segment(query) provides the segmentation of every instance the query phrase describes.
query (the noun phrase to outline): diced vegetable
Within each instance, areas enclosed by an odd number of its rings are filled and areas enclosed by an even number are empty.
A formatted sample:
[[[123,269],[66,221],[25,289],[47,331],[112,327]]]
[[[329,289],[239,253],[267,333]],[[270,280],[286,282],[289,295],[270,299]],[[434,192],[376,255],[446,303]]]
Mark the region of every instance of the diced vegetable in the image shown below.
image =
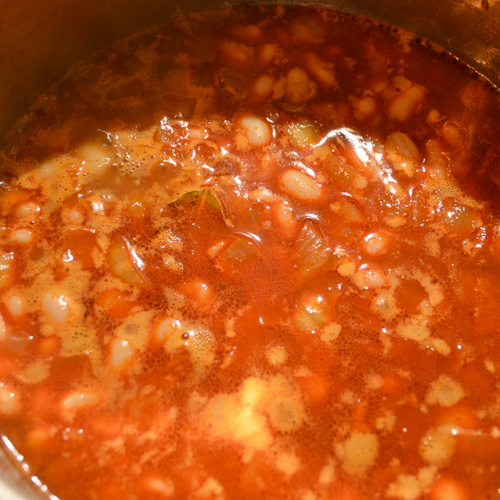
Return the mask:
[[[284,126],[284,130],[288,138],[292,144],[294,146],[301,149],[307,148],[313,146],[319,142],[320,136],[317,127],[311,122],[307,120],[301,120],[296,122],[291,122]]]
[[[447,229],[453,233],[462,236],[466,236],[470,234],[479,223],[480,219],[476,211],[472,208],[453,198],[446,198],[439,206],[436,215],[436,219]]]
[[[125,237],[117,237],[112,240],[108,250],[108,261],[111,269],[114,275],[127,283],[144,288],[149,286],[148,280],[141,269],[143,265],[142,261],[128,241]]]
[[[357,169],[352,166],[341,156],[334,154],[332,154],[325,159],[322,164],[322,170],[329,176],[332,181],[340,187],[346,189],[353,187],[362,188],[366,187],[366,180]]]
[[[362,223],[366,222],[366,218],[360,209],[351,201],[344,197],[337,199],[337,200],[331,204],[331,209],[336,213],[342,217],[345,221],[353,223]]]
[[[254,260],[258,255],[258,249],[255,243],[252,242],[248,239],[241,237],[233,238],[233,241],[227,245],[218,257],[217,262],[225,267],[229,266],[230,269],[235,270],[239,269],[243,265],[247,264]]]
[[[296,261],[298,270],[301,275],[306,275],[324,266],[328,261],[332,253],[327,243],[325,238],[314,221],[308,220],[304,224],[292,248]]]

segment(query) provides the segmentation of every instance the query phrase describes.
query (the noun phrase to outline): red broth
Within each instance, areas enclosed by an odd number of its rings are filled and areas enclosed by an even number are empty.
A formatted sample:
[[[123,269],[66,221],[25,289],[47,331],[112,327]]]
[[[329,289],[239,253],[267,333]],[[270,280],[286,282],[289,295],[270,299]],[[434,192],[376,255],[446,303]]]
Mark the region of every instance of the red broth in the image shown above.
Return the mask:
[[[244,8],[190,15],[116,44],[71,69],[63,80],[41,96],[7,139],[2,151],[0,281],[0,422],[4,446],[16,449],[28,476],[61,499],[336,499],[465,500],[498,498],[500,489],[500,345],[499,94],[458,62],[412,34],[368,20],[327,10],[285,7]]]

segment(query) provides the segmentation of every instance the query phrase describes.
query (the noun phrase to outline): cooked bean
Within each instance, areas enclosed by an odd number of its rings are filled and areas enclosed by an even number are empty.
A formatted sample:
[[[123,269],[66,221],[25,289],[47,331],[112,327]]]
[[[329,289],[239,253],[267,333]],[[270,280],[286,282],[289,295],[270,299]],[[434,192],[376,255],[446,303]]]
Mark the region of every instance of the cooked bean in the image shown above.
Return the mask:
[[[391,101],[388,106],[388,117],[391,121],[404,122],[421,109],[427,91],[420,85],[410,83],[410,86],[405,88],[399,92],[397,94]]]
[[[467,493],[464,487],[460,482],[445,476],[437,480],[432,487],[430,493],[430,500],[468,500],[472,498]]]
[[[273,87],[276,80],[272,75],[266,74],[262,74],[254,83],[252,89],[254,96],[259,99],[262,100],[268,99],[271,95],[273,91]]]
[[[314,178],[298,170],[290,169],[284,172],[281,177],[281,186],[286,193],[300,200],[310,202],[319,200],[323,195],[323,187]]]
[[[8,242],[15,245],[28,245],[34,242],[35,236],[33,231],[29,229],[25,228],[20,228],[20,229],[13,230],[8,239]]]
[[[64,396],[60,403],[61,416],[67,420],[71,420],[79,412],[85,409],[98,405],[102,400],[102,395],[95,390],[88,388],[81,388],[83,389],[72,390]]]
[[[51,319],[57,323],[64,323],[68,317],[69,311],[69,299],[65,295],[54,292],[49,292],[44,295],[42,302],[42,307],[45,312],[51,317]]]
[[[22,408],[20,393],[7,383],[0,382],[0,414],[7,417],[14,417],[19,414]]]
[[[377,232],[372,232],[365,236],[363,240],[363,247],[366,253],[373,256],[377,255],[381,255],[386,253],[389,247],[390,243],[390,239],[387,234],[379,231]]]
[[[316,93],[316,85],[309,78],[306,72],[297,67],[287,72],[286,91],[286,95],[290,102],[295,103],[299,103],[304,102],[312,98]]]
[[[111,368],[117,371],[121,372],[129,366],[134,359],[135,351],[134,349],[127,340],[118,338],[114,338],[111,342],[110,347],[110,362]]]
[[[243,129],[244,130],[249,143],[253,146],[263,146],[269,144],[272,139],[272,130],[270,124],[263,119],[253,116],[249,116],[241,119],[240,124]]]

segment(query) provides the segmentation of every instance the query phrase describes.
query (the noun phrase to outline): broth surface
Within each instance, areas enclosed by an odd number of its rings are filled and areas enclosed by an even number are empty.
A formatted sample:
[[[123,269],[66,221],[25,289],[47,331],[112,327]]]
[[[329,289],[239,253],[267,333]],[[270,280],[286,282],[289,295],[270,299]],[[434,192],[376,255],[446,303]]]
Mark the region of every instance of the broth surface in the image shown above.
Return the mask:
[[[407,32],[366,19],[327,10],[277,6],[192,14],[118,43],[72,68],[64,79],[41,96],[8,137],[0,154],[0,425],[3,441],[37,484],[62,500],[187,499],[401,499],[463,500],[500,498],[500,219],[500,110],[498,93],[454,59]]]

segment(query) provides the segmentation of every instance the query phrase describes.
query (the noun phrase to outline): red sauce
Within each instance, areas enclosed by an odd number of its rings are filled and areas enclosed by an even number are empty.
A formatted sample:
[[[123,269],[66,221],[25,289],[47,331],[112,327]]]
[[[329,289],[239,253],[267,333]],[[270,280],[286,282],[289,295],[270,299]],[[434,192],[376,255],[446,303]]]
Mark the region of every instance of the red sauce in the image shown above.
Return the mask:
[[[71,69],[64,79],[41,96],[5,142],[0,158],[4,177],[0,187],[0,426],[5,446],[17,449],[28,473],[62,499],[370,499],[375,498],[451,500],[498,498],[500,472],[499,287],[500,270],[499,171],[499,94],[455,60],[409,33],[368,20],[321,9],[261,7],[191,15],[118,43]]]

